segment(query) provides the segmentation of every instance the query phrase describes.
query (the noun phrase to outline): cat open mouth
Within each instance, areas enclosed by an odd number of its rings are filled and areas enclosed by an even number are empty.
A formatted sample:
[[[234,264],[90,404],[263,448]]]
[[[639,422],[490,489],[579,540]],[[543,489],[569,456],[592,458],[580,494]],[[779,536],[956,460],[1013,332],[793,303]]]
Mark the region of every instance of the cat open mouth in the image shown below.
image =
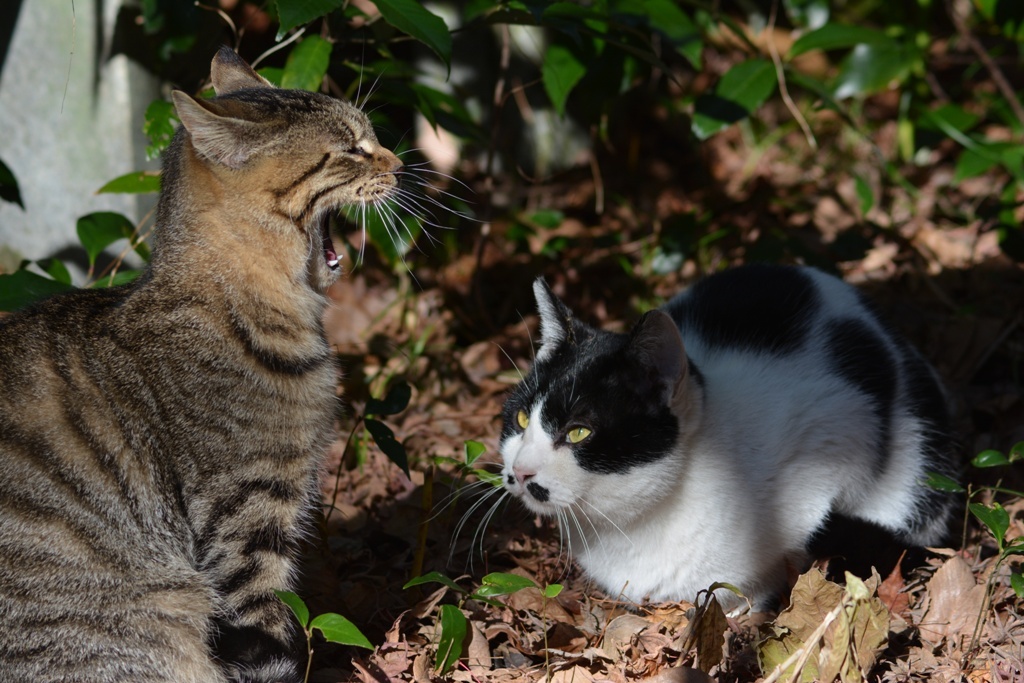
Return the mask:
[[[322,245],[325,261],[328,267],[333,271],[340,268],[340,258],[335,249],[330,232],[330,215],[325,213],[319,224],[322,241]]]

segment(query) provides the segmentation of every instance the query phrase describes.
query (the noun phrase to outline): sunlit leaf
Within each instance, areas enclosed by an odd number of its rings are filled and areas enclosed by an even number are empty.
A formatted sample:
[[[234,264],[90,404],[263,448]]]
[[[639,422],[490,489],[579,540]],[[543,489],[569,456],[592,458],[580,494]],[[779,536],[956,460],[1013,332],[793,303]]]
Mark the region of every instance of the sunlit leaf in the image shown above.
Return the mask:
[[[132,194],[155,193],[160,191],[160,171],[137,171],[120,176],[110,181],[97,190],[97,194],[108,193],[121,193]]]
[[[563,589],[563,585],[555,583],[545,586],[543,593],[544,597],[550,599],[556,598],[561,593]]]
[[[906,45],[890,40],[887,42],[858,44],[843,61],[839,73],[833,86],[834,95],[838,99],[865,95],[883,91],[895,83],[902,83],[910,73],[914,62],[914,56]]]
[[[1004,542],[1006,532],[1009,527],[1009,513],[998,503],[994,503],[990,506],[980,503],[972,503],[968,506],[972,514],[981,521],[992,534],[1001,550]]]
[[[935,490],[946,492],[955,493],[965,492],[966,489],[956,481],[945,475],[933,472],[929,472],[924,482],[925,485]]]
[[[68,285],[72,285],[72,280],[71,275],[63,261],[57,258],[53,258],[39,263],[39,266],[49,275],[55,280]]]
[[[829,50],[851,48],[860,44],[892,44],[894,40],[882,32],[868,27],[833,23],[829,23],[802,36],[794,42],[789,51],[789,57],[792,58],[811,50]]]
[[[90,266],[93,266],[98,255],[111,244],[120,239],[126,238],[130,239],[134,232],[134,224],[127,218],[120,214],[112,212],[97,212],[89,214],[78,219],[76,227],[78,237],[89,258]]]
[[[1024,599],[1024,576],[1018,571],[1011,572],[1010,580],[1011,586],[1018,599]]]
[[[443,674],[450,670],[461,657],[468,629],[468,623],[466,617],[456,605],[445,604],[440,606],[440,638],[435,659],[435,669]]]
[[[992,449],[988,449],[981,452],[971,460],[971,464],[976,467],[984,468],[1008,465],[1010,462],[1006,455],[999,451]]]
[[[467,465],[471,465],[482,455],[486,452],[486,446],[481,442],[473,440],[467,440],[464,444],[465,461]]]
[[[537,587],[537,584],[529,578],[514,574],[506,573],[492,573],[483,577],[481,585],[475,593],[484,597],[493,597],[511,594],[530,587]]]
[[[295,615],[298,620],[301,627],[306,629],[309,623],[309,611],[303,600],[297,594],[287,591],[274,590],[274,592],[278,598],[288,606]]]
[[[143,131],[148,137],[150,141],[146,148],[146,155],[148,159],[156,159],[170,143],[175,132],[174,122],[178,120],[176,114],[174,106],[170,101],[158,99],[150,103],[144,115]]]
[[[289,55],[281,77],[281,87],[289,89],[300,89],[310,91],[319,91],[324,77],[329,66],[332,43],[316,35],[307,37],[297,44]]]
[[[855,188],[859,203],[860,214],[865,217],[874,205],[874,193],[869,183],[860,176],[855,176]]]
[[[543,85],[555,109],[560,115],[564,115],[567,98],[572,90],[582,78],[586,72],[586,67],[570,48],[558,43],[552,43],[546,51],[541,69]]]
[[[319,630],[327,641],[344,645],[355,646],[371,650],[375,649],[371,643],[353,622],[342,616],[334,613],[324,613],[315,617],[309,625],[311,629]]]
[[[91,284],[90,286],[94,288],[101,288],[118,286],[132,281],[136,279],[142,274],[143,270],[131,269],[121,269],[112,275],[101,277]]]
[[[375,0],[375,4],[386,22],[423,43],[433,51],[447,66],[451,63],[452,38],[447,26],[442,18],[426,9],[418,0]]]

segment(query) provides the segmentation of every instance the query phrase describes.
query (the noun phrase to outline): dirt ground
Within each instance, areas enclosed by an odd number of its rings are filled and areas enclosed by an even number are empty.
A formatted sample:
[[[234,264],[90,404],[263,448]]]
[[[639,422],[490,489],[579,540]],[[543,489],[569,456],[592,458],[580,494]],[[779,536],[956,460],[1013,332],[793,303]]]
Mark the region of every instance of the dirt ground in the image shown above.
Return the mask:
[[[495,462],[503,395],[529,366],[536,322],[529,282],[541,274],[580,316],[597,325],[619,330],[702,274],[730,265],[759,261],[816,264],[865,289],[887,317],[925,353],[945,379],[956,407],[964,474],[976,502],[1000,501],[1010,518],[1006,540],[1024,534],[1022,498],[983,487],[1022,490],[1021,466],[977,469],[968,461],[986,448],[1007,452],[1024,438],[1021,362],[1024,358],[1024,269],[1002,251],[994,220],[996,175],[952,183],[952,147],[937,147],[926,163],[904,169],[907,184],[889,183],[873,159],[895,144],[895,122],[869,144],[836,134],[811,153],[797,131],[760,146],[738,125],[694,150],[665,132],[671,122],[654,117],[633,138],[605,146],[590,164],[530,184],[521,180],[489,187],[471,163],[456,171],[470,186],[447,188],[490,209],[491,221],[452,221],[454,232],[430,228],[440,247],[421,237],[404,270],[387,268],[368,248],[366,261],[337,284],[325,326],[341,360],[344,410],[324,481],[325,520],[311,548],[302,592],[314,613],[337,611],[356,623],[376,647],[372,652],[315,641],[312,682],[404,680],[718,681],[790,680],[771,677],[771,663],[789,659],[808,681],[838,673],[847,681],[1024,681],[1024,617],[1010,584],[1012,559],[1000,563],[996,541],[964,508],[965,529],[956,544],[927,552],[921,563],[846,589],[824,580],[817,568],[799,579],[786,612],[725,617],[714,604],[627,605],[595,589],[569,560],[556,530],[512,502],[493,509],[462,463],[466,441],[480,441],[487,449],[480,462]],[[372,443],[362,421],[367,400],[402,381],[412,388],[411,404],[401,413],[382,417],[409,454],[409,478]],[[471,593],[490,572],[514,573],[563,590],[553,598],[532,587],[485,602],[435,582],[403,590],[410,578],[437,570]],[[444,635],[442,605],[454,605],[468,620],[462,656],[448,673],[439,672],[434,662]],[[876,199],[865,212],[853,176],[867,179]],[[882,97],[874,119],[895,121],[895,104]]]

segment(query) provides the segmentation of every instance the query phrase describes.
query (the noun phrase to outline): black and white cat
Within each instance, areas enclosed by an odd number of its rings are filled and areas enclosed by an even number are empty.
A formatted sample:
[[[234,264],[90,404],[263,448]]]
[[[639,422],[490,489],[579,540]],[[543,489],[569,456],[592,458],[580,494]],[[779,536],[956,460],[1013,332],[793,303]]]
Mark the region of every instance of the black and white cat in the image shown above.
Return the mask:
[[[916,351],[883,324],[854,288],[813,268],[752,265],[725,271],[704,279],[657,310],[646,313],[628,335],[602,331],[581,323],[539,278],[533,286],[541,317],[541,342],[531,373],[513,390],[504,407],[501,441],[504,486],[536,513],[556,517],[569,540],[570,550],[590,577],[609,594],[633,601],[691,600],[715,581],[734,584],[758,606],[770,606],[785,585],[786,568],[805,565],[813,539],[834,519],[862,520],[909,545],[934,545],[944,540],[954,500],[922,484],[928,472],[957,474],[945,396],[933,370]],[[727,608],[743,604],[731,592],[716,593]]]

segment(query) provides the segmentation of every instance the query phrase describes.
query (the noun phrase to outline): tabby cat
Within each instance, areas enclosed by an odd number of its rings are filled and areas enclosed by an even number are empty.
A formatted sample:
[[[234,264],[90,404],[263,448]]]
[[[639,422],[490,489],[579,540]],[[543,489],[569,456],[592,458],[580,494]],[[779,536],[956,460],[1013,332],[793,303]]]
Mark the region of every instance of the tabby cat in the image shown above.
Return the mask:
[[[642,318],[628,335],[599,330],[580,322],[540,279],[533,286],[541,316],[541,344],[532,370],[505,402],[501,440],[504,487],[535,513],[557,517],[581,566],[607,593],[633,601],[692,600],[716,581],[734,584],[760,608],[771,607],[784,586],[788,569],[802,568],[830,530],[844,526],[913,545],[942,543],[954,501],[922,484],[929,471],[955,476],[956,468],[945,397],[932,369],[908,344],[886,327],[854,288],[814,269],[753,265],[714,274]],[[731,609],[743,603],[724,588],[716,594]],[[843,553],[853,547],[854,538],[843,537],[838,547]]]
[[[136,282],[119,288],[82,290],[52,298],[0,321],[0,682],[288,682],[300,680],[291,614],[272,591],[294,586],[297,550],[318,497],[318,478],[336,413],[336,368],[321,325],[328,287],[339,277],[339,259],[327,230],[330,213],[343,205],[377,203],[395,195],[403,163],[378,143],[367,116],[349,104],[319,94],[274,88],[226,47],[212,59],[213,100],[196,100],[179,91],[172,95],[181,125],[165,155],[151,264]]]

